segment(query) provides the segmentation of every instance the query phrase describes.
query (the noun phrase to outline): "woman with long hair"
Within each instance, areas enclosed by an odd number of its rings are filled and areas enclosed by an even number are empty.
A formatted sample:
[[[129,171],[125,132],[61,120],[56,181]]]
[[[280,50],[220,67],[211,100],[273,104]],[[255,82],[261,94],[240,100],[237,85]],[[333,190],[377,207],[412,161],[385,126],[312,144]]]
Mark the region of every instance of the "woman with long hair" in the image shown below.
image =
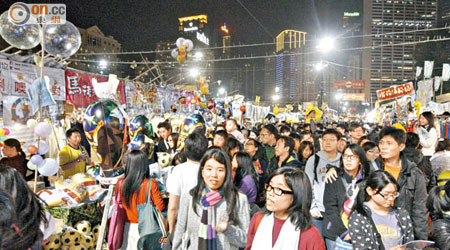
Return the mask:
[[[226,152],[218,148],[210,148],[201,159],[197,185],[189,192],[181,195],[178,216],[174,234],[172,249],[218,249],[216,250],[227,249],[236,250],[245,246],[246,234],[249,223],[249,206],[247,198],[244,194],[240,193],[233,183],[230,161]],[[183,240],[185,233],[188,237],[188,239]]]
[[[346,241],[350,241],[350,237],[348,233],[348,221],[351,210],[363,180],[368,176],[370,169],[369,164],[366,158],[364,150],[357,144],[349,144],[344,150],[340,162],[340,167],[336,169],[338,173],[338,177],[335,181],[327,183],[325,186],[324,196],[325,214],[323,221],[323,226],[322,230],[325,240],[328,249],[334,249],[338,239]]]
[[[168,138],[168,145],[169,147],[167,153],[171,154],[172,156],[176,154],[177,152],[177,147],[179,135],[178,133],[171,133]]]
[[[414,236],[411,219],[407,211],[402,208],[397,208],[392,205],[399,195],[398,191],[399,187],[397,182],[393,176],[387,172],[382,170],[373,172],[369,175],[364,186],[359,192],[352,212],[349,221],[349,228],[352,245],[354,250],[365,249],[402,249],[401,245],[414,240]]]
[[[230,137],[226,139],[225,144],[223,148],[225,150],[229,157],[229,159],[232,159],[234,155],[235,154],[240,151],[242,150],[242,145],[237,139],[233,137]]]
[[[430,158],[430,160],[432,168],[433,178],[435,178],[436,179],[439,174],[444,171],[450,171],[450,139],[446,139],[440,138],[438,141],[434,155]]]
[[[255,169],[254,168],[252,159],[248,153],[244,152],[237,152],[234,156],[231,164],[232,166],[232,170],[234,174],[233,182],[238,189],[247,196],[249,204],[254,204],[256,201],[258,191],[256,185],[258,182]]]
[[[433,112],[427,111],[422,113],[419,117],[418,122],[419,126],[417,127],[416,132],[419,136],[420,140],[420,144],[422,148],[421,150],[425,158],[430,159],[433,155],[435,151],[435,147],[438,139],[436,130],[434,122],[434,117]]]
[[[145,203],[146,199],[148,183],[151,179],[150,190],[150,195],[151,199],[155,205],[160,211],[164,210],[165,206],[157,184],[155,180],[150,178],[150,173],[148,157],[144,152],[137,150],[133,150],[128,155],[126,162],[124,178],[120,178],[116,187],[115,194],[117,195],[121,195],[121,201],[127,216],[124,228],[123,242],[121,248],[122,249],[136,249],[137,243],[139,239],[138,222],[139,224],[137,206]]]
[[[13,204],[13,209],[16,216],[11,219],[9,227],[1,232],[2,241],[0,245],[2,249],[6,250],[9,249],[41,249],[43,234],[40,229],[41,224],[45,228],[47,224],[47,219],[39,199],[29,188],[23,177],[16,169],[1,165],[0,166],[0,192],[7,193],[10,197]],[[2,213],[7,211],[2,211]]]
[[[370,170],[373,171],[379,170],[383,168],[383,164],[382,159],[378,156],[380,156],[380,151],[378,145],[374,142],[370,141],[363,143],[362,147],[366,153],[365,154],[370,166]]]
[[[309,141],[304,141],[300,143],[300,145],[299,150],[297,155],[298,160],[301,164],[301,169],[304,170],[306,165],[306,163],[310,156],[314,154],[314,145]]]
[[[27,167],[27,163],[26,156],[22,149],[20,142],[16,139],[11,138],[6,140],[3,143],[3,154],[5,157],[0,160],[0,164],[13,168],[15,168],[24,178],[26,177]]]
[[[248,230],[247,239],[245,250],[258,250],[262,249],[291,250],[310,249],[325,250],[325,245],[318,230],[311,223],[311,218],[310,211],[312,196],[312,191],[311,184],[307,176],[303,171],[296,167],[282,167],[277,169],[267,178],[265,187],[266,199],[265,207],[261,213],[257,213],[253,216]]]

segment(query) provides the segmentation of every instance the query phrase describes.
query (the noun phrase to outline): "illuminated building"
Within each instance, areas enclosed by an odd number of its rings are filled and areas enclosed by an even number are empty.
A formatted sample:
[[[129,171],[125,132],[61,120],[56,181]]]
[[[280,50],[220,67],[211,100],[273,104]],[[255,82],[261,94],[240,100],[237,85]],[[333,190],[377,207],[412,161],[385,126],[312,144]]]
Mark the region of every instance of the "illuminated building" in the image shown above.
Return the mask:
[[[192,40],[194,44],[194,48],[197,47],[209,47],[210,43],[210,33],[207,25],[208,21],[207,15],[198,15],[178,18],[179,22],[179,31],[182,37],[187,38]]]
[[[222,50],[222,54],[227,55],[231,54],[230,53],[231,39],[230,31],[225,22],[224,24],[220,26],[220,32],[222,35],[222,45],[223,49]]]
[[[419,1],[409,0],[364,0],[364,21],[363,28],[364,34],[363,43],[363,47],[372,47],[372,49],[363,49],[363,68],[368,70],[363,70],[363,79],[367,83],[365,92],[372,96],[371,103],[375,102],[376,98],[376,91],[394,85],[399,85],[415,78],[414,55],[414,44],[405,44],[425,40],[427,40],[427,32],[418,30],[430,29],[436,27],[437,11],[437,0],[423,0]]]
[[[300,99],[301,93],[301,66],[304,59],[301,55],[298,55],[302,50],[306,42],[306,32],[291,30],[283,30],[276,38],[276,53],[275,57],[267,58],[265,62],[266,64],[265,69],[268,70],[265,74],[265,93],[264,97],[270,100],[274,94],[280,97],[276,102],[283,103],[293,103],[301,101]],[[275,88],[279,91],[275,93]],[[275,70],[270,70],[271,68]]]

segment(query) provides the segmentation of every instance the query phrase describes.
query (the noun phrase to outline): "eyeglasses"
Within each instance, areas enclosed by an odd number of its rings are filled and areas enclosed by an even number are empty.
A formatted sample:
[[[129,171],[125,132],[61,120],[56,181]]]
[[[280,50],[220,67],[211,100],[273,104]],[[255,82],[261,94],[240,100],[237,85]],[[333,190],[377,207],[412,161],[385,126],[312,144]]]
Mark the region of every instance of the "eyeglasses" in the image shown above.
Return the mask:
[[[394,199],[398,197],[399,197],[400,193],[398,192],[396,192],[392,194],[382,194],[381,192],[377,193],[385,199],[389,199],[390,198]]]
[[[358,159],[358,156],[356,155],[350,155],[345,154],[341,157],[345,160],[347,159],[348,160],[354,160]]]
[[[269,184],[265,184],[265,191],[268,192],[273,191],[274,194],[278,196],[282,196],[284,194],[293,194],[293,192],[291,191],[284,190],[277,187],[274,187]]]

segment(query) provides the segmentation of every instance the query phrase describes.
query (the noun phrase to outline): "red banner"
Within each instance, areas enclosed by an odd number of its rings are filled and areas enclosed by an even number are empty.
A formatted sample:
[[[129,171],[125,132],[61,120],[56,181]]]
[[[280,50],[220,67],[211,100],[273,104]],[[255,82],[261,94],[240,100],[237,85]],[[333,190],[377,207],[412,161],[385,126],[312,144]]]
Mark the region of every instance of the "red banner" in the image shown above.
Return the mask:
[[[66,102],[74,104],[76,106],[86,107],[95,101],[99,99],[95,94],[92,84],[92,79],[96,78],[99,83],[108,81],[108,77],[100,77],[84,73],[74,72],[76,71],[65,70],[66,90]],[[120,81],[117,91],[120,96],[120,100],[121,104],[125,104],[125,93],[124,88],[123,81]]]
[[[392,86],[388,88],[382,89],[377,91],[377,96],[379,101],[389,100],[394,98],[412,94],[414,93],[414,87],[412,82],[407,82],[407,83],[397,86]]]
[[[335,80],[333,86],[335,89],[354,90],[364,90],[365,88],[365,81],[363,80]]]
[[[365,99],[365,94],[363,93],[343,93],[342,96],[342,100],[347,101],[364,101]]]

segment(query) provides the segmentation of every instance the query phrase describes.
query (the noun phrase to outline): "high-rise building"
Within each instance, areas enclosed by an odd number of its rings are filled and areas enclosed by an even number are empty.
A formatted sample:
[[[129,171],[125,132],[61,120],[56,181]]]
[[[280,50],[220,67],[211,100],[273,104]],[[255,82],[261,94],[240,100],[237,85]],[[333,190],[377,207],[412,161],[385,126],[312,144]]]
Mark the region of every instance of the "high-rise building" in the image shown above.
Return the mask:
[[[363,49],[363,67],[370,70],[363,70],[363,79],[366,83],[366,95],[371,94],[373,103],[376,99],[376,91],[380,89],[395,85],[401,84],[407,81],[414,79],[415,75],[414,62],[413,54],[415,45],[411,43],[427,39],[427,32],[424,30],[436,27],[437,9],[437,0],[423,0],[419,1],[411,0],[364,0],[364,11],[363,15],[364,21],[363,28],[364,34],[363,43],[363,47],[372,47],[372,49]]]
[[[80,32],[82,41],[80,49],[77,51],[80,53],[104,53],[119,52],[121,48],[121,44],[111,36],[107,36],[95,25],[86,29],[77,27]],[[104,74],[108,74],[110,72],[118,72],[117,68],[119,64],[113,63],[119,60],[118,59],[117,56],[113,54],[97,55],[93,56],[85,55],[79,55],[75,54],[73,57],[80,60],[95,61],[100,63],[76,61],[71,64],[70,67],[85,71]]]
[[[449,26],[450,24],[450,1],[446,0],[439,0],[438,3],[438,15],[437,20],[438,26],[442,27]]]
[[[301,55],[299,55],[301,49],[306,43],[306,32],[294,30],[283,30],[276,38],[276,55],[274,59],[275,63],[275,83],[272,88],[274,91],[278,103],[292,103],[299,102],[300,90],[299,92],[300,80],[300,67]]]

